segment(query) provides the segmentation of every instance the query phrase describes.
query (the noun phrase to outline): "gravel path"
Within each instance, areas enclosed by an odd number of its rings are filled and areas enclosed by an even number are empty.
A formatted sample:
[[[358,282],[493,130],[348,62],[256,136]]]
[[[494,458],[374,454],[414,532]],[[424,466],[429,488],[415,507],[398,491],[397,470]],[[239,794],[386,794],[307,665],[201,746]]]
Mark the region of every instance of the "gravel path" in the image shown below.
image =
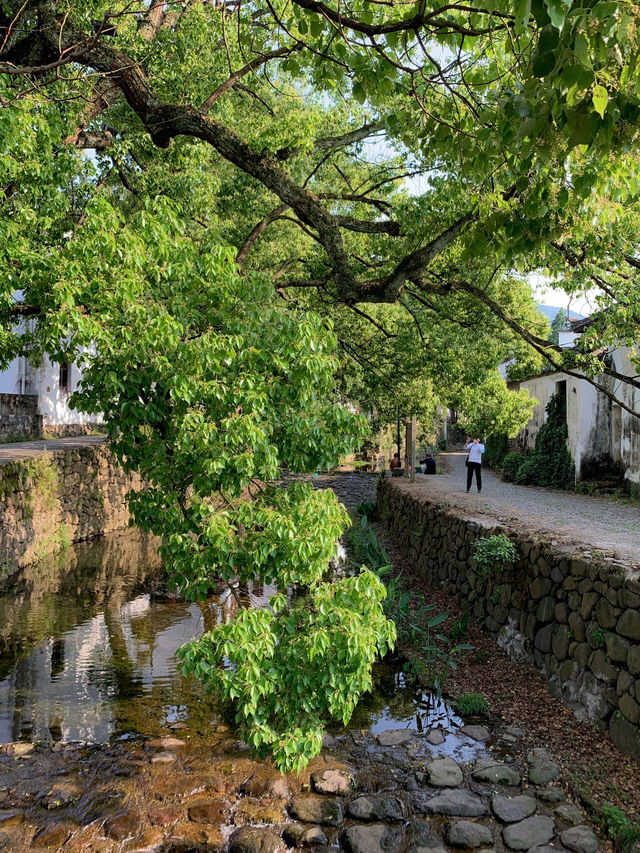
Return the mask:
[[[471,493],[466,494],[465,452],[441,454],[438,458],[438,468],[446,473],[436,476],[417,475],[414,487],[417,493],[425,493],[462,510],[467,517],[482,519],[493,518],[500,522],[526,526],[529,530],[544,533],[559,543],[578,544],[589,550],[597,549],[609,554],[613,554],[625,561],[628,567],[640,568],[640,507],[610,499],[507,483],[485,468],[482,472],[483,488],[479,495],[475,490],[475,478]]]
[[[71,449],[100,445],[106,442],[106,436],[100,435],[82,436],[58,439],[28,441],[12,443],[0,444],[0,465],[24,459],[37,457],[48,451]]]

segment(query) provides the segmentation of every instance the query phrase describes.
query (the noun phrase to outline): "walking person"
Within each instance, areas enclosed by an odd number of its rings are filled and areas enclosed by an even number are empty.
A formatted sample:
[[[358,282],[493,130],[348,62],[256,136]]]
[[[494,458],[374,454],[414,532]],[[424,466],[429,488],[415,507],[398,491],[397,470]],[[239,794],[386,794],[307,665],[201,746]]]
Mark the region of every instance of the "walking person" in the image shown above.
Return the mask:
[[[467,462],[467,483],[466,492],[470,492],[474,472],[475,471],[477,490],[480,494],[482,487],[482,480],[481,471],[482,455],[485,451],[485,447],[481,442],[480,438],[476,438],[472,439],[467,435],[467,444],[464,448],[469,451]]]

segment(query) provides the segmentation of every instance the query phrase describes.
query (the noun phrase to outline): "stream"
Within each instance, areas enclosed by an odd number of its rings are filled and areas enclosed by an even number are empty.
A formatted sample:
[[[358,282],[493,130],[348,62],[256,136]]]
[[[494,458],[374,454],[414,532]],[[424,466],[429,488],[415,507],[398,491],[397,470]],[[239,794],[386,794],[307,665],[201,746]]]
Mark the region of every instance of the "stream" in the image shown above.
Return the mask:
[[[467,776],[503,767],[509,785],[520,785],[523,762],[513,754],[518,732],[490,732],[482,726],[466,725],[443,701],[408,684],[397,660],[375,666],[375,690],[362,698],[347,728],[329,724],[322,753],[301,774],[282,776],[269,763],[253,760],[246,745],[239,741],[223,711],[194,679],[181,676],[175,652],[186,642],[237,613],[237,599],[226,592],[194,605],[168,596],[155,540],[132,529],[77,545],[21,572],[0,587],[0,851],[60,850],[65,853],[269,853],[312,847],[318,852],[340,849],[358,853],[438,853],[448,825],[443,815],[486,816],[490,792]],[[274,590],[256,583],[238,589],[241,606],[262,604]],[[356,480],[368,498],[374,480]]]

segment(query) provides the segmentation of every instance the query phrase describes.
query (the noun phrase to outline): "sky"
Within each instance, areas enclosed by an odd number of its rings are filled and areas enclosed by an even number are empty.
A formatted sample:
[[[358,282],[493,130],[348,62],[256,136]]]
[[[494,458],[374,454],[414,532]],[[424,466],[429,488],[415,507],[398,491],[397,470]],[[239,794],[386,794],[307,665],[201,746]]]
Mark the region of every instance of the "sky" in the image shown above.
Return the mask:
[[[553,282],[544,276],[537,274],[530,274],[529,279],[536,301],[541,304],[564,308],[588,316],[598,309],[595,299],[597,292],[595,288],[584,294],[574,294],[570,296],[563,290],[553,286]]]

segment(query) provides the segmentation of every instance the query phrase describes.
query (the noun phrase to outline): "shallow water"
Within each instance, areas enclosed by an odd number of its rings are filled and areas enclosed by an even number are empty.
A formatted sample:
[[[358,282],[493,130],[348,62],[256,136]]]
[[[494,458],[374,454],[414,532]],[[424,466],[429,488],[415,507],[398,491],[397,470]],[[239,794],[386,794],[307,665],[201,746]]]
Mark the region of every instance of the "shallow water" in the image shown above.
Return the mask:
[[[167,597],[162,566],[153,540],[134,530],[80,544],[11,578],[0,589],[0,743],[49,741],[99,743],[140,736],[151,737],[181,728],[202,736],[224,721],[222,712],[193,679],[184,679],[177,666],[176,651],[180,646],[238,612],[237,600],[228,591],[196,605]],[[392,728],[408,728],[422,733],[435,726],[452,733],[463,723],[441,699],[408,687],[399,666],[379,665],[375,671],[376,692],[363,697],[350,724],[350,729],[379,732]],[[275,589],[252,583],[237,596],[246,607],[266,601]],[[459,754],[460,740],[453,737],[450,751],[460,761],[468,758]],[[330,727],[335,734],[341,727]]]

